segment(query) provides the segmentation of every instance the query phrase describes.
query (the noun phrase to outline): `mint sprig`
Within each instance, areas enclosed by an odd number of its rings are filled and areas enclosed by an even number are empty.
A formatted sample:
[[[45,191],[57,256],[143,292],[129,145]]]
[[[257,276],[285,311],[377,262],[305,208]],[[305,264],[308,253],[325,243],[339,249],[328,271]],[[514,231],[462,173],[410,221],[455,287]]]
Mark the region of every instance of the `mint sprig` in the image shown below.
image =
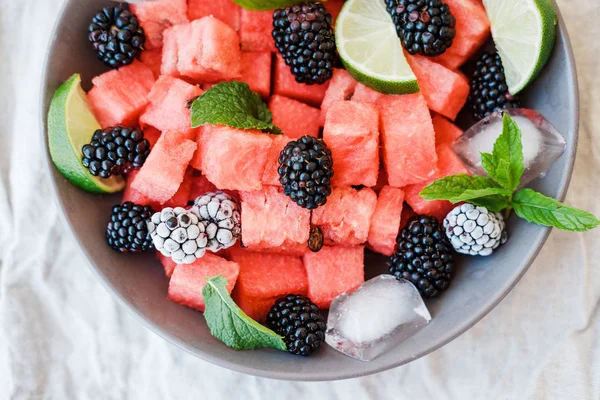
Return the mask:
[[[516,214],[527,221],[533,223],[569,231],[587,231],[600,225],[600,221],[591,213],[575,208],[567,206],[529,188],[517,190],[525,169],[524,164],[521,130],[508,114],[504,114],[503,121],[503,131],[496,141],[492,153],[481,153],[482,165],[489,177],[475,176],[470,176],[463,174],[446,177],[432,183],[421,191],[420,196],[427,200],[446,200],[454,203],[468,202],[475,205],[487,207],[490,211],[497,212],[504,210],[507,217],[514,208]]]
[[[281,130],[272,123],[272,114],[265,103],[263,103],[259,95],[251,90],[246,83],[236,81],[220,83],[207,90],[192,103],[191,110],[191,119],[192,127],[196,128],[206,124],[223,125],[245,130],[254,129],[273,134],[282,134]]]
[[[212,334],[226,345],[236,350],[243,350],[270,347],[286,351],[286,345],[282,337],[278,335],[273,331],[259,324],[244,313],[234,302],[226,289],[227,281],[222,275],[206,278],[207,282],[202,291],[205,304],[204,316]]]

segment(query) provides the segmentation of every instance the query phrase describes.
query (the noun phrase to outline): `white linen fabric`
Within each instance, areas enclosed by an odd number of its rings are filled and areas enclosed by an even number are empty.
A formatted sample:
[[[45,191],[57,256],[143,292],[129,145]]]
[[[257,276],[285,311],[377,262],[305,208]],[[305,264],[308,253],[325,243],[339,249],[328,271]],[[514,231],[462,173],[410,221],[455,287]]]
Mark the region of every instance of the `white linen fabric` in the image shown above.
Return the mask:
[[[236,399],[291,398],[447,400],[562,399],[600,399],[600,230],[580,235],[555,231],[530,270],[506,299],[481,322],[447,346],[411,364],[373,376],[330,383],[295,383],[258,378],[222,369],[187,354],[150,332],[114,301],[89,269],[76,244],[61,222],[42,165],[38,118],[38,103],[42,60],[51,30],[62,0],[0,0],[0,399]],[[559,0],[575,48],[581,88],[582,112],[579,152],[567,202],[600,215],[600,74],[598,68],[600,61],[600,7],[595,0]]]

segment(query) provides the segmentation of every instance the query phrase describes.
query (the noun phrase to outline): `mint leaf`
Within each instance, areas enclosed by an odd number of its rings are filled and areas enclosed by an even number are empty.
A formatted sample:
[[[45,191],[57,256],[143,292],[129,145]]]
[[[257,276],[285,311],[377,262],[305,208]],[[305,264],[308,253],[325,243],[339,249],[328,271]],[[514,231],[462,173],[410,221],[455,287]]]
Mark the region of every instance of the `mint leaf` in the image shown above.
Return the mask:
[[[251,90],[246,83],[235,81],[217,84],[205,92],[193,102],[191,109],[191,119],[193,129],[206,124],[219,125],[224,125],[244,130],[257,129],[267,133],[282,134],[281,130],[272,123],[272,115],[267,106],[262,101],[259,95]]]
[[[228,346],[236,350],[251,349],[270,347],[285,351],[287,350],[286,345],[282,337],[271,330],[261,325],[246,315],[233,301],[226,289],[227,281],[222,275],[210,278],[206,278],[207,282],[202,292],[206,306],[204,316],[209,327],[212,335]]]
[[[562,230],[573,231],[586,231],[594,228],[600,225],[600,221],[595,216],[588,212],[567,206],[551,198],[545,196],[531,189],[522,189],[515,193],[512,204],[517,215],[522,218],[530,222],[546,226],[555,227]]]
[[[493,153],[481,153],[482,165],[489,176],[505,188],[511,191],[516,190],[520,183],[524,170],[524,163],[521,133],[520,129],[508,114],[504,114],[503,121],[503,131],[494,144]]]
[[[500,186],[490,178],[479,176],[470,176],[465,174],[461,174],[443,178],[432,183],[423,189],[419,195],[426,200],[447,200],[454,204],[467,201],[473,204],[484,206],[495,212],[499,211],[508,206],[508,199],[510,192]]]

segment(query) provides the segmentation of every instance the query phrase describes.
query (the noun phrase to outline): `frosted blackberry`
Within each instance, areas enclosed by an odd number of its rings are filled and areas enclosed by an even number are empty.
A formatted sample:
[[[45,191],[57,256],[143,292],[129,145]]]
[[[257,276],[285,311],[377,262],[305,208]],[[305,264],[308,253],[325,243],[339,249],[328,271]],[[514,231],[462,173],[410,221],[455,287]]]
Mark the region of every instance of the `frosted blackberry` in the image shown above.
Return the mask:
[[[144,163],[150,152],[150,143],[145,139],[141,130],[132,128],[120,127],[115,127],[104,130],[98,130],[93,134],[91,142],[83,146],[82,151],[83,155],[82,162],[83,166],[88,169],[91,174],[103,178],[108,178],[115,175],[125,175],[133,169],[140,168]]]
[[[448,5],[441,0],[385,0],[387,11],[392,17],[398,35],[404,48],[412,55],[419,54],[426,56],[438,56],[444,53],[452,44],[456,34],[455,26],[456,21]]]
[[[472,255],[489,256],[501,245],[507,241],[507,234],[505,230],[505,224],[503,216],[499,213],[493,213],[484,207],[476,207],[471,204],[464,204],[454,208],[447,216],[444,220],[443,225],[447,236],[456,251],[463,254]]]
[[[278,50],[298,82],[310,85],[315,84],[322,84],[332,78],[333,71],[337,57],[335,41],[332,26],[332,16],[321,3],[304,3],[275,10],[273,14],[273,28],[272,35]]]
[[[205,255],[206,248],[208,244],[208,235],[205,231],[205,226],[201,222],[199,216],[194,209],[188,210],[180,207],[174,208],[167,207],[160,212],[155,213],[148,224],[148,230],[155,246],[164,256],[171,257],[177,264],[190,264],[194,262]]]
[[[148,250],[153,249],[153,242],[149,235],[147,224],[153,213],[152,207],[138,205],[131,202],[126,202],[120,205],[115,205],[112,210],[111,218],[107,226],[106,237],[109,246],[115,250],[125,253],[136,253]]]
[[[291,294],[277,300],[270,310],[267,316],[267,326],[280,335],[283,336],[289,352],[298,355],[308,356],[318,349],[325,339],[326,324],[324,316],[318,306],[304,296]]]
[[[407,226],[398,235],[396,251],[390,259],[390,265],[389,272],[398,278],[402,278],[413,282],[423,297],[435,297],[448,288],[452,279],[454,270],[453,249],[440,226],[439,222],[436,218],[424,215],[419,215],[410,219]]]
[[[304,136],[297,140],[289,142],[280,154],[278,161],[280,181],[284,189],[284,193],[303,208],[314,209],[325,204],[331,192],[331,179],[333,175],[333,162],[330,150],[322,140],[309,136]]]
[[[231,247],[236,243],[241,234],[241,216],[238,202],[232,197],[219,191],[215,193],[208,193],[199,197],[195,200],[193,209],[200,218],[200,221],[204,226],[208,241],[206,246],[207,250],[214,252]]]
[[[513,96],[509,93],[504,70],[501,59],[498,53],[484,53],[477,62],[472,76],[469,100],[475,119],[480,120],[495,112],[510,108],[520,108],[519,98]]]
[[[89,26],[89,39],[99,59],[112,68],[118,68],[132,63],[139,55],[143,49],[145,42],[145,34],[136,16],[125,6],[117,6],[113,7],[105,7],[93,17],[91,24]]]

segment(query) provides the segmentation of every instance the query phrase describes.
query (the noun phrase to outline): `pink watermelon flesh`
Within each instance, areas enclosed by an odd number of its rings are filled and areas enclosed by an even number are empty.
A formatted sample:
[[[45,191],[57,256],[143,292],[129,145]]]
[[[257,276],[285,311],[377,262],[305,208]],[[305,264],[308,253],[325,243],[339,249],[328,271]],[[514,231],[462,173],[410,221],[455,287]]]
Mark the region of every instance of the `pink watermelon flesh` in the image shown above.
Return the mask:
[[[286,240],[282,245],[276,248],[269,248],[263,249],[251,248],[245,249],[253,252],[258,252],[270,254],[276,254],[294,256],[301,256],[305,254],[309,249],[307,243],[298,243],[288,240]]]
[[[215,192],[219,189],[215,186],[203,175],[198,175],[198,171],[195,172],[192,178],[192,183],[190,192],[189,201],[194,201],[198,197],[210,192]]]
[[[149,127],[144,127],[143,131],[144,133],[144,138],[148,140],[150,144],[150,147],[153,148],[161,135],[161,131],[160,131],[155,128],[148,126]]]
[[[306,272],[301,257],[283,255],[251,252],[242,249],[238,249],[231,252],[231,259],[239,265],[240,272],[233,296],[235,300],[247,298],[252,299],[251,303],[256,303],[261,299],[269,301],[262,302],[266,307],[252,307],[247,310],[240,306],[247,314],[260,321],[264,320],[270,308],[277,298],[291,293],[306,295],[308,288]],[[268,309],[265,305],[269,304]]]
[[[211,15],[225,23],[235,31],[240,30],[240,13],[241,7],[231,0],[188,0],[188,16],[190,21],[203,18]]]
[[[201,152],[202,144],[202,135],[206,127],[202,126],[195,129],[196,133],[195,140],[197,145],[197,149],[194,156],[190,162],[190,166],[199,171],[203,170],[202,169],[202,150]]]
[[[260,190],[262,186],[262,179],[266,166],[268,154],[267,150],[271,147],[272,141],[271,135],[266,134],[259,131],[249,130],[245,131],[223,126],[204,125],[200,136],[201,170],[208,179],[220,189],[239,190]]]
[[[458,114],[465,104],[469,95],[470,89],[468,79],[464,76],[430,60],[429,58],[420,56],[407,56],[410,65],[417,78],[421,91],[430,109],[454,121]]]
[[[351,100],[357,102],[372,103],[374,104],[378,102],[378,100],[385,96],[385,95],[370,88],[360,83],[359,82],[356,86],[354,93]]]
[[[128,202],[132,202],[139,205],[146,206],[151,206],[156,212],[162,208],[160,204],[152,200],[148,197],[132,188],[132,183],[140,170],[133,170],[127,174],[126,181],[126,185],[125,189],[123,193],[122,203]]]
[[[183,181],[174,196],[165,203],[164,202],[163,207],[171,207],[173,208],[178,207],[187,207],[187,205],[190,195],[193,182],[193,169],[188,168]]]
[[[244,313],[254,320],[260,323],[264,322],[271,308],[274,304],[278,297],[266,298],[260,298],[248,296],[240,296],[234,289],[233,295],[233,299],[238,306],[244,311]]]
[[[368,247],[373,250],[384,255],[389,256],[393,254],[400,226],[404,199],[404,193],[401,189],[385,186],[379,194],[375,211],[372,218],[368,239]]]
[[[423,183],[407,186],[405,189],[405,200],[416,213],[430,215],[439,219],[440,221],[454,208],[453,204],[447,201],[426,201],[418,195],[428,184],[438,179],[448,176],[459,174],[468,174],[468,170],[452,150],[449,145],[441,145],[437,147],[439,171],[435,177]]]
[[[146,50],[141,52],[140,58],[140,62],[145,65],[152,70],[155,78],[157,79],[161,76],[162,53],[162,49],[155,50]]]
[[[463,131],[457,126],[444,117],[440,115],[435,115],[432,119],[436,137],[436,148],[442,145],[446,145],[450,146],[453,142],[455,140],[463,134]]]
[[[369,188],[364,188],[360,191],[350,187],[339,187],[333,189],[325,205],[313,210],[312,215],[312,224],[320,227],[327,242],[343,246],[353,246],[367,242],[370,227],[371,219],[375,211],[377,200],[377,196],[373,190]]]
[[[287,137],[297,139],[305,135],[318,137],[320,128],[320,110],[293,99],[276,94],[271,97],[269,107],[273,115],[273,123],[281,129]]]
[[[411,184],[424,182],[430,179],[437,171],[437,156],[435,150],[435,136],[430,114],[423,96],[419,93],[415,94],[396,96],[392,95],[384,96],[378,101],[381,117],[381,132],[384,154],[384,158],[390,186],[401,187]]]
[[[334,186],[353,186],[363,185],[369,187],[376,185],[379,172],[379,115],[377,107],[371,104],[341,100],[332,104],[327,114],[323,135],[323,139],[332,152],[333,163],[335,172],[332,182]]]
[[[317,305],[323,309],[328,309],[333,299],[344,292],[351,292],[364,282],[364,249],[362,246],[348,247],[329,247],[325,246],[317,253],[308,252],[303,257],[308,279],[308,297]]]
[[[196,149],[196,143],[174,132],[165,132],[160,138],[132,183],[132,188],[138,192],[148,197],[153,201],[163,204],[174,196],[178,190],[183,180],[190,161]]]
[[[281,56],[277,54],[275,62],[274,79],[274,93],[278,94],[304,102],[317,107],[321,104],[324,98],[329,82],[322,85],[307,85],[296,82],[295,78]]]
[[[166,276],[170,278],[172,275],[175,269],[178,264],[174,262],[172,258],[171,257],[167,257],[163,255],[159,252],[157,250],[156,255],[157,259],[161,262],[165,271]]]
[[[239,34],[242,50],[251,52],[262,51],[276,52],[275,42],[272,36],[273,24],[273,11],[255,11],[242,9],[240,15],[240,29]]]
[[[240,80],[248,84],[251,90],[259,94],[264,100],[269,98],[271,86],[271,76],[272,54],[268,51],[261,52],[241,52],[241,76]]]
[[[241,52],[239,46],[239,38],[236,32],[224,23],[213,17],[205,17],[185,25],[176,26],[165,31],[164,36],[163,63],[161,70],[163,74],[177,77],[184,76],[197,83],[214,82],[241,78]]]
[[[202,290],[206,284],[206,278],[222,275],[227,281],[227,291],[231,293],[236,283],[240,270],[239,265],[234,262],[228,261],[220,257],[207,252],[204,256],[192,264],[185,264],[177,265],[171,277],[168,292],[168,299],[183,305],[196,309],[200,311],[204,311],[205,307]]]
[[[161,76],[153,87],[148,96],[150,103],[145,111],[140,118],[140,124],[143,126],[150,125],[163,132],[170,131],[185,131],[191,129],[191,113],[185,104],[190,100],[202,94],[203,90],[182,80],[168,76]]]
[[[273,137],[273,141],[268,153],[268,157],[264,173],[262,179],[262,183],[265,185],[280,186],[279,177],[278,171],[279,165],[278,159],[281,152],[284,148],[292,139],[284,135],[276,135]]]
[[[105,128],[120,125],[135,126],[139,116],[148,103],[147,97],[155,81],[154,75],[149,67],[135,60],[132,64],[103,74],[92,79],[94,86],[87,95],[90,106],[100,124]]]
[[[145,50],[153,50],[160,49],[163,45],[163,34],[164,30],[174,25],[189,23],[187,16],[187,4],[186,0],[155,0],[130,5],[130,9],[137,17],[144,31],[146,39],[145,46]]]
[[[357,82],[345,69],[335,69],[327,91],[321,105],[321,125],[325,123],[326,116],[329,109],[334,102],[344,100],[349,100],[351,99],[357,84]]]
[[[443,55],[433,58],[432,60],[441,64],[452,70],[456,70],[477,53],[480,48],[485,44],[490,35],[490,23],[483,5],[479,0],[447,0],[446,2],[450,7],[452,13],[456,20],[456,36],[451,47]]]
[[[281,187],[267,186],[261,191],[241,192],[242,224],[242,242],[245,247],[252,249],[276,249],[285,244],[289,246],[295,244],[305,245],[308,241],[310,228],[310,211],[297,205],[288,197],[284,195]]]

